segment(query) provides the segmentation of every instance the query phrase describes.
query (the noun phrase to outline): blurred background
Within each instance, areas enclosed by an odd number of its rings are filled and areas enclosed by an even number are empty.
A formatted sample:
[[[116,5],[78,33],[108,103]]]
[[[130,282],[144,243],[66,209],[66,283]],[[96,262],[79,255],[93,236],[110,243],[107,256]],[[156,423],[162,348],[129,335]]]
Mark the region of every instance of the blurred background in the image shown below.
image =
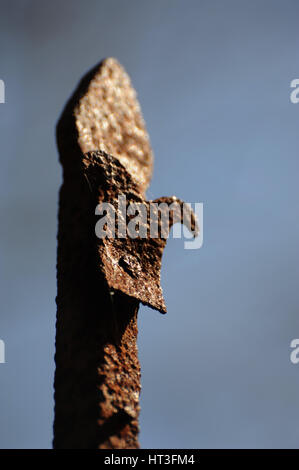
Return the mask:
[[[298,42],[299,3],[294,0],[162,0],[143,1],[137,0],[51,0],[0,0],[0,77],[6,84],[6,104],[0,104],[1,311],[0,337],[6,343],[6,364],[0,364],[0,448],[50,448],[52,439],[55,320],[57,206],[61,175],[54,135],[55,124],[66,101],[82,76],[104,57],[114,56],[125,66],[137,91],[155,154],[155,169],[148,197],[176,194],[187,202],[204,202],[204,242],[201,250],[184,250],[184,240],[168,240],[163,262],[162,280],[168,311],[166,316],[141,306],[139,317],[139,350],[142,369],[141,424],[140,443],[145,448],[299,447],[299,366],[290,362],[290,341],[299,337],[299,216],[299,158],[299,106],[290,102],[290,81],[299,77]]]

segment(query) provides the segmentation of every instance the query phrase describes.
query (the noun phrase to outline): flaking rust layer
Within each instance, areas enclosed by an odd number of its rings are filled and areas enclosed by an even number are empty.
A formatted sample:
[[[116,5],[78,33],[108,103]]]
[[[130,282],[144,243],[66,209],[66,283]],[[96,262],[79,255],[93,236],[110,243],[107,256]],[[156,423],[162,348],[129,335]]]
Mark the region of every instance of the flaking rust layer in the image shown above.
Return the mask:
[[[138,427],[140,380],[140,369],[137,346],[137,316],[139,301],[162,312],[166,311],[160,284],[161,259],[166,240],[162,237],[155,239],[121,239],[107,238],[100,241],[95,234],[95,207],[102,202],[115,202],[120,192],[126,195],[128,203],[135,201],[149,205],[150,201],[145,201],[145,192],[150,182],[153,158],[148,136],[134,90],[126,73],[115,59],[107,59],[85,76],[68,102],[57,125],[57,141],[63,172],[63,184],[60,191],[57,268],[58,293],[57,299],[55,395],[54,448],[110,448],[131,449],[139,447],[138,438]],[[182,215],[173,213],[169,225],[180,220]],[[162,198],[158,201],[172,202],[175,198]],[[191,217],[191,228],[195,226],[195,220]]]
[[[139,223],[138,229],[139,233],[147,233],[147,238],[138,237],[133,239],[127,232],[125,238],[118,238],[118,229],[98,241],[98,265],[111,289],[122,292],[161,312],[167,313],[160,281],[160,277],[162,257],[170,229],[174,223],[185,223],[190,230],[196,234],[198,229],[194,214],[182,201],[175,197],[164,197],[151,201],[147,201],[143,198],[140,188],[134,179],[118,159],[101,151],[85,153],[83,160],[84,174],[91,190],[95,195],[99,203],[108,203],[114,208],[113,217],[110,225],[113,227],[119,223],[120,211],[118,204],[119,195],[125,196],[126,210],[131,204],[141,205],[146,212],[146,218]],[[151,216],[157,206],[165,210],[169,207],[174,208],[167,213],[165,220],[159,211],[157,215],[157,238],[151,237]],[[168,221],[165,234],[162,230],[162,220]],[[128,223],[128,218],[125,213],[122,222],[125,227]],[[109,220],[108,215],[105,220]],[[185,210],[185,219],[183,216]]]

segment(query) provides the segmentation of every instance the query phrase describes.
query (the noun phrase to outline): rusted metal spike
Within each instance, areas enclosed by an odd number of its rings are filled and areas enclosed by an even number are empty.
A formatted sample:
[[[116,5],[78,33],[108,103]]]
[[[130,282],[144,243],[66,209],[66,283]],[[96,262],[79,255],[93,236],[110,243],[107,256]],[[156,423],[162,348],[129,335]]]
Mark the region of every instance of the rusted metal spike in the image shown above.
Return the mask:
[[[57,275],[58,287],[57,301],[55,395],[54,448],[137,448],[140,382],[140,369],[137,350],[137,314],[140,301],[163,312],[166,310],[160,285],[160,270],[162,253],[166,240],[161,236],[156,239],[137,240],[132,242],[128,239],[97,239],[95,235],[95,208],[102,200],[115,202],[120,192],[124,192],[129,201],[138,201],[150,205],[145,200],[145,192],[150,180],[152,169],[152,154],[148,137],[134,90],[126,73],[115,59],[107,59],[85,76],[67,104],[57,125],[57,141],[64,178],[60,193],[59,212]],[[179,219],[174,211],[170,225]],[[193,218],[190,223],[194,229],[195,223]]]

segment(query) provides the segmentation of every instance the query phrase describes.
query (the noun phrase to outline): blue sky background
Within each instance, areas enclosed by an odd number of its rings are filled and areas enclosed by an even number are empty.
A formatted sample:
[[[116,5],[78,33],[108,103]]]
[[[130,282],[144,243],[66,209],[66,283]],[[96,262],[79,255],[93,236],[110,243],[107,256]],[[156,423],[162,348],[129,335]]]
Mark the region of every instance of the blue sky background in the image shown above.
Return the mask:
[[[199,251],[185,250],[183,240],[170,240],[165,251],[161,278],[169,313],[165,316],[141,306],[139,317],[139,346],[142,376],[141,446],[154,448],[299,447],[299,366],[290,362],[290,341],[299,337],[299,216],[299,157],[299,106],[290,102],[290,81],[299,77],[298,38],[299,3],[294,0],[179,0],[126,1],[116,0],[12,1],[0,0],[0,78],[6,83],[6,103],[0,105],[1,314],[0,319],[0,338],[6,342],[6,364],[0,364],[0,448],[51,448],[52,433],[55,319],[57,203],[61,176],[54,136],[55,123],[67,99],[82,75],[102,58],[113,55],[125,66],[137,90],[155,154],[154,176],[148,194],[151,198],[175,194],[188,202],[204,202],[204,245]]]

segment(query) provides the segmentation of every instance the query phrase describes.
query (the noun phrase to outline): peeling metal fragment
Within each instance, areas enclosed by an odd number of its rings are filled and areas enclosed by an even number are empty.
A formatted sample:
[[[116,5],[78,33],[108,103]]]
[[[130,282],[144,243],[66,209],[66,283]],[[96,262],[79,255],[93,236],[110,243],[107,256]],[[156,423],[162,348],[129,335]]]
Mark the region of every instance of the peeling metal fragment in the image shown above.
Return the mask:
[[[144,232],[148,234],[146,238],[136,237],[117,238],[117,234],[109,237],[98,239],[98,245],[97,249],[99,256],[98,267],[103,273],[110,288],[124,293],[161,312],[167,313],[160,281],[161,262],[169,231],[173,224],[178,222],[187,224],[188,228],[197,234],[198,228],[193,211],[189,209],[189,217],[183,218],[182,208],[184,203],[176,197],[164,197],[151,201],[146,201],[143,197],[136,182],[118,159],[101,151],[85,153],[83,160],[84,173],[99,203],[103,202],[109,203],[114,207],[116,216],[118,215],[118,195],[126,195],[126,208],[132,203],[143,204],[147,211],[147,218],[145,222]],[[153,210],[162,203],[161,217],[158,217],[157,238],[152,238],[150,234]],[[170,213],[169,222],[162,227],[163,214],[174,202],[173,209]]]

